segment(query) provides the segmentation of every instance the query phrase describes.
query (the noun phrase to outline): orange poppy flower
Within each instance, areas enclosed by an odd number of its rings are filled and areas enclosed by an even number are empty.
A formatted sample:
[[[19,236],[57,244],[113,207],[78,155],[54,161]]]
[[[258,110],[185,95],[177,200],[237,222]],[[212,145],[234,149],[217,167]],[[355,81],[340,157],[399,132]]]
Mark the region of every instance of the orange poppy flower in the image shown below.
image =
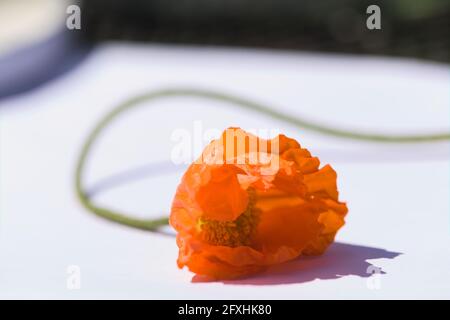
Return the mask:
[[[211,142],[205,149],[199,159],[190,165],[183,177],[173,201],[169,223],[177,230],[177,242],[179,249],[178,264],[180,268],[186,266],[194,273],[216,279],[226,279],[240,277],[264,270],[268,266],[291,260],[301,255],[315,255],[323,253],[333,241],[336,233],[343,226],[347,208],[345,203],[339,202],[336,181],[336,172],[328,165],[319,169],[319,159],[313,156],[296,141],[283,135],[278,136],[270,140],[261,139],[238,128],[231,128],[224,131],[220,138]]]

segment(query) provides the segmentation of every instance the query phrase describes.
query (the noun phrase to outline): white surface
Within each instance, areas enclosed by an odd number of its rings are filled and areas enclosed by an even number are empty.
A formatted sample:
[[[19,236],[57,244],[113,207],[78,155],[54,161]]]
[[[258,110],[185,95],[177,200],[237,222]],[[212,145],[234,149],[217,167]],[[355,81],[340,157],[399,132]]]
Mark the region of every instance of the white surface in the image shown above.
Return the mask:
[[[0,102],[0,298],[222,298],[243,299],[368,298],[450,298],[449,143],[390,146],[341,140],[304,132],[260,115],[228,109],[225,105],[196,99],[171,99],[132,112],[116,123],[102,139],[89,166],[89,186],[114,173],[157,161],[170,159],[171,133],[178,128],[192,129],[194,120],[203,120],[204,127],[221,129],[228,126],[280,128],[337,170],[341,199],[347,201],[350,209],[346,225],[337,236],[338,243],[322,257],[297,261],[250,279],[228,283],[191,283],[192,274],[176,267],[177,248],[172,237],[142,232],[106,222],[91,215],[78,204],[73,191],[73,175],[76,156],[85,137],[98,118],[123,99],[145,90],[171,86],[182,86],[210,88],[243,95],[316,120],[341,126],[393,132],[423,132],[450,129],[449,66],[387,59],[288,53],[108,44],[99,48],[74,72],[34,92]],[[143,179],[101,193],[97,201],[139,215],[156,216],[169,210],[172,197],[182,171]],[[68,291],[66,267],[77,264],[81,270],[81,289]],[[375,279],[366,277],[367,259],[376,258],[368,261],[386,272]],[[382,254],[374,248],[383,248],[392,254]],[[379,289],[369,289],[377,280]],[[367,247],[362,249],[342,242]],[[403,253],[394,258],[392,252]]]

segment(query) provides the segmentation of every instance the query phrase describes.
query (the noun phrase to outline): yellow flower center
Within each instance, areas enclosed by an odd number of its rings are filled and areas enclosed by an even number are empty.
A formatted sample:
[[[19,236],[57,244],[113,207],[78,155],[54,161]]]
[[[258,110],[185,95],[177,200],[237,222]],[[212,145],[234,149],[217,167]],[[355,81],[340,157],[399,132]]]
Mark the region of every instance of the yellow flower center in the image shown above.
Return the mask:
[[[258,220],[257,210],[254,210],[255,196],[255,191],[252,189],[248,189],[249,201],[246,209],[235,221],[221,221],[211,220],[204,218],[200,218],[197,225],[200,230],[201,237],[206,242],[213,245],[218,245],[231,247],[244,246],[250,245],[252,236],[256,228]]]

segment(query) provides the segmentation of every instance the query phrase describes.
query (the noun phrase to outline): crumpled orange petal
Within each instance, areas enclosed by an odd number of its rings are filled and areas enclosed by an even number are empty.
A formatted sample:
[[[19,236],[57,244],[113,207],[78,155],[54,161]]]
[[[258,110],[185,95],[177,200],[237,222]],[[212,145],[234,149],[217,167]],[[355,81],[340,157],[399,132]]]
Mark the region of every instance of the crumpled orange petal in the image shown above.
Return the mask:
[[[227,279],[239,277],[262,271],[269,266],[294,259],[301,255],[315,255],[323,253],[333,241],[337,232],[344,224],[344,219],[348,211],[345,203],[339,202],[336,180],[338,176],[329,164],[319,169],[320,161],[293,139],[280,135],[270,140],[261,139],[238,128],[228,128],[218,140],[213,140],[205,149],[201,157],[190,166],[184,175],[173,200],[170,218],[170,222],[177,232],[177,244],[179,248],[178,264],[180,268],[186,266],[194,273],[216,279]],[[231,145],[238,139],[242,139],[243,144]]]
[[[248,196],[246,191],[241,188],[237,177],[237,173],[245,173],[241,170],[233,165],[224,165],[218,166],[209,171],[209,175],[207,181],[198,188],[195,199],[202,210],[204,216],[211,219],[221,221],[231,221],[236,219],[246,208],[248,204]]]

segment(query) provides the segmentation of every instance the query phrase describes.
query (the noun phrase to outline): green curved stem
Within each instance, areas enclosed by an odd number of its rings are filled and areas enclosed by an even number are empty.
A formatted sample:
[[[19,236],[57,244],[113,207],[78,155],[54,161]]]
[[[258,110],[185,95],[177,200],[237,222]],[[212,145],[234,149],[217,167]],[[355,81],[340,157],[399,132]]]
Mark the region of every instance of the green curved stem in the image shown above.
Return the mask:
[[[156,219],[144,219],[134,218],[94,204],[89,196],[83,188],[82,179],[83,174],[87,157],[95,141],[102,131],[106,127],[116,118],[121,114],[135,107],[140,106],[142,102],[163,98],[178,96],[186,96],[203,98],[225,102],[237,107],[264,114],[271,117],[293,125],[300,128],[335,137],[376,142],[399,143],[411,143],[450,140],[450,132],[446,132],[426,135],[387,135],[375,133],[368,133],[337,129],[332,127],[319,124],[283,113],[265,105],[238,97],[217,92],[197,89],[168,89],[148,93],[132,98],[117,106],[100,121],[89,135],[83,146],[78,159],[75,176],[76,192],[79,199],[85,208],[97,215],[114,222],[140,229],[154,231],[158,228],[168,224],[168,218],[164,217]]]

